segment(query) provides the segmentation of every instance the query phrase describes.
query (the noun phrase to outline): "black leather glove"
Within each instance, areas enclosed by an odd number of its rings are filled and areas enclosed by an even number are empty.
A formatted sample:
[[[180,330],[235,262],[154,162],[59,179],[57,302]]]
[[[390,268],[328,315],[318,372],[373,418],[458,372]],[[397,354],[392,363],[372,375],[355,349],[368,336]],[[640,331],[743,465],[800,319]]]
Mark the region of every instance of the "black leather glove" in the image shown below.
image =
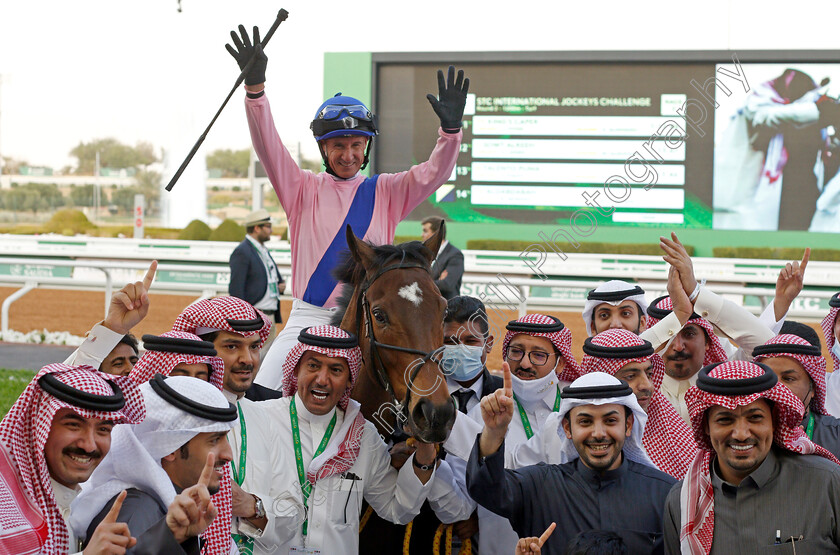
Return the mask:
[[[427,98],[435,112],[441,120],[441,126],[444,131],[450,133],[456,133],[460,130],[469,86],[469,78],[465,79],[463,70],[458,70],[457,81],[455,77],[455,67],[451,65],[448,69],[448,76],[445,83],[443,73],[440,69],[437,73],[439,92],[437,99],[433,94],[428,94]]]
[[[249,38],[246,30],[242,24],[238,28],[242,38],[237,35],[235,31],[231,31],[231,35],[235,48],[228,44],[225,45],[226,49],[236,60],[241,71],[245,69],[246,65],[256,51],[256,58],[245,78],[244,83],[247,85],[257,85],[265,82],[265,74],[267,63],[267,56],[263,53],[258,26],[253,26],[253,45]]]

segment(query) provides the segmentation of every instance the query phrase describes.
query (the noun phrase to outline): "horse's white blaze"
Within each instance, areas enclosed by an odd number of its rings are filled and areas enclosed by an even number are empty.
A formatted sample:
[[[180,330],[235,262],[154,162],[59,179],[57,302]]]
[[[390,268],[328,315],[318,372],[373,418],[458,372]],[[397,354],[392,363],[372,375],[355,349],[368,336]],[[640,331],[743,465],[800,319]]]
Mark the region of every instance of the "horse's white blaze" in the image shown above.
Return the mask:
[[[398,292],[398,295],[403,298],[414,304],[415,307],[419,306],[422,301],[422,291],[416,281],[409,285],[401,287]]]

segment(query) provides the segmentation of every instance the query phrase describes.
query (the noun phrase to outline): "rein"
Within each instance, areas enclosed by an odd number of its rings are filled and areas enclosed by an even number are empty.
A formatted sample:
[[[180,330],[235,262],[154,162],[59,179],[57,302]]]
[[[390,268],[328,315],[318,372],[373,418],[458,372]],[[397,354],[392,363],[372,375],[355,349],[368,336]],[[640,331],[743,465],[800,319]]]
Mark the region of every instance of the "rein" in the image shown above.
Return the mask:
[[[356,329],[361,331],[361,320],[364,315],[365,334],[369,343],[371,354],[371,362],[375,371],[374,375],[379,385],[388,393],[398,413],[403,420],[407,419],[407,408],[409,404],[413,383],[421,368],[434,357],[438,350],[429,352],[402,346],[379,342],[374,335],[369,303],[367,297],[367,292],[376,280],[386,273],[393,270],[418,268],[430,273],[426,265],[416,263],[406,264],[401,262],[379,269],[373,277],[365,282],[360,289],[361,305],[356,312]],[[385,349],[419,355],[422,359],[422,363],[418,364],[409,377],[405,399],[401,401],[397,399],[396,394],[385,370],[379,349]]]

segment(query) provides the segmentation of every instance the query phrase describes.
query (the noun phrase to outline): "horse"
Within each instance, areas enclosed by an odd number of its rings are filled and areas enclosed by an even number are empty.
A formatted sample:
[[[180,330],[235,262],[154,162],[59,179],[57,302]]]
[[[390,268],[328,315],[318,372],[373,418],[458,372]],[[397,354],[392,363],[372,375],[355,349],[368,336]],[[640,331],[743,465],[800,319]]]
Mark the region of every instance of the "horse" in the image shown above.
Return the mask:
[[[345,230],[350,255],[336,270],[335,276],[345,284],[338,301],[339,309],[331,323],[358,335],[364,365],[357,379],[351,397],[360,402],[363,416],[374,424],[386,439],[407,425],[412,436],[426,443],[444,442],[454,424],[456,408],[446,386],[445,378],[438,365],[443,343],[443,322],[446,304],[431,276],[430,265],[437,255],[444,236],[443,224],[438,232],[423,243],[414,241],[397,245],[373,246],[356,237],[349,224]]]

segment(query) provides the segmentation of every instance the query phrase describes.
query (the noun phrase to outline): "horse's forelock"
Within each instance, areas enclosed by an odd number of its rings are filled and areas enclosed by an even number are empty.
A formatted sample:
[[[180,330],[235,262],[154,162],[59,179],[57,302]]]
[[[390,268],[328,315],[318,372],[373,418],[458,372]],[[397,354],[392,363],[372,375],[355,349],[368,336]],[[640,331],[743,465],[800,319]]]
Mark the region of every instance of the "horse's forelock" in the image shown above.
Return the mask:
[[[353,295],[355,288],[366,276],[366,270],[362,264],[353,259],[348,250],[343,253],[341,260],[334,270],[332,275],[343,285],[340,295],[337,299],[338,309],[332,318],[331,324],[338,326],[343,319]],[[366,243],[373,249],[374,257],[373,265],[379,269],[395,263],[419,263],[429,266],[429,250],[421,241],[411,241],[397,245],[381,245],[377,246]]]

